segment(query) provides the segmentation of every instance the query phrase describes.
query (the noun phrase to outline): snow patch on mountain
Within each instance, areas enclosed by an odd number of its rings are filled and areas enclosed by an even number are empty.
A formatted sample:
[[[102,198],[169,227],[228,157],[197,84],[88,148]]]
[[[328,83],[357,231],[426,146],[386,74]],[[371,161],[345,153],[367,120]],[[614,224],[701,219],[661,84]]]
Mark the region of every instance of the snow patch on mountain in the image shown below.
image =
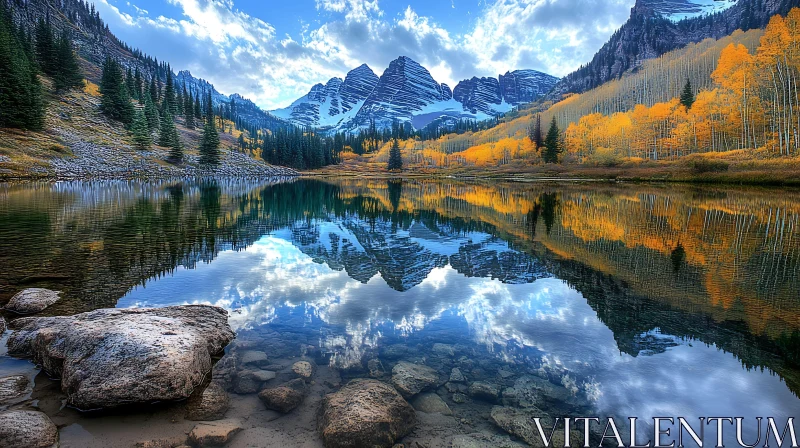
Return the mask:
[[[344,80],[333,78],[326,83],[313,86],[309,93],[286,108],[275,110],[271,114],[302,126],[318,127],[338,131],[356,132],[374,124],[379,129],[390,127],[393,122],[411,123],[413,127],[419,129],[439,118],[485,120],[507,112],[521,104],[534,101],[552,89],[558,78],[533,70],[517,70],[495,78],[474,78],[462,81],[452,89],[446,84],[436,82],[427,69],[408,57],[402,56],[392,62],[379,78],[368,66],[362,65],[348,73]]]
[[[649,9],[658,14],[674,22],[691,18],[699,17],[724,11],[736,4],[738,0],[640,0],[637,6]]]

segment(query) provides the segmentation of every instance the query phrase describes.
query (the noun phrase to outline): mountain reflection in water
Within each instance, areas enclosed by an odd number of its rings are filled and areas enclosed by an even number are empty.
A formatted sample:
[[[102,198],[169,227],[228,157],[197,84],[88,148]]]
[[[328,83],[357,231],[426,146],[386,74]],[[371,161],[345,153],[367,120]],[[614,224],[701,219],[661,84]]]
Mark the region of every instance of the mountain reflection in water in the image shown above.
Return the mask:
[[[272,348],[296,354],[305,343],[319,347],[321,358],[351,376],[364,376],[370,360],[399,343],[420,350],[421,359],[435,358],[434,344],[451,346],[455,356],[481,353],[491,360],[480,368],[501,375],[505,365],[543,375],[566,389],[572,408],[619,416],[793,416],[800,410],[800,235],[800,192],[728,188],[488,183],[330,179],[263,185],[230,182],[13,184],[0,187],[0,263],[0,304],[22,287],[40,286],[63,290],[65,299],[46,312],[65,315],[101,307],[144,307],[205,302],[227,308],[238,339],[281,340]]]

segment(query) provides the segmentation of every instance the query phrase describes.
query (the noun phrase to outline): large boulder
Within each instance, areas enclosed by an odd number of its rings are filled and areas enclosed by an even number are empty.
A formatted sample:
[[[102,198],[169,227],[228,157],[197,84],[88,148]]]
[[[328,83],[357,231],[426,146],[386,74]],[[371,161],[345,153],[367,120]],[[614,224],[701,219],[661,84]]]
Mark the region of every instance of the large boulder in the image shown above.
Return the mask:
[[[30,314],[37,313],[42,311],[59,300],[59,292],[41,288],[28,288],[14,295],[4,308],[7,310],[19,314]]]
[[[61,377],[61,386],[70,405],[84,410],[113,407],[126,404],[182,399],[189,397],[196,387],[200,386],[212,369],[212,356],[219,354],[234,337],[227,321],[227,313],[223,309],[210,306],[177,306],[155,309],[103,309],[67,317],[26,318],[15,321],[15,330],[8,340],[9,354],[30,357],[52,377]]]
[[[300,405],[304,399],[307,392],[307,387],[303,379],[295,379],[279,386],[262,390],[258,395],[260,399],[268,409],[274,410],[283,413],[288,413]]]
[[[44,413],[36,411],[21,411],[17,410],[0,413],[0,446],[4,447],[25,448],[38,448],[53,447],[57,446],[58,440],[58,431],[56,426]]]
[[[326,396],[320,410],[319,427],[325,448],[354,447],[392,447],[396,440],[406,435],[412,431],[416,422],[414,409],[391,386],[377,380],[365,379],[357,379],[351,381],[337,392]]]
[[[409,398],[437,384],[439,377],[437,371],[427,366],[401,361],[395,365],[392,371],[392,383],[405,398]]]

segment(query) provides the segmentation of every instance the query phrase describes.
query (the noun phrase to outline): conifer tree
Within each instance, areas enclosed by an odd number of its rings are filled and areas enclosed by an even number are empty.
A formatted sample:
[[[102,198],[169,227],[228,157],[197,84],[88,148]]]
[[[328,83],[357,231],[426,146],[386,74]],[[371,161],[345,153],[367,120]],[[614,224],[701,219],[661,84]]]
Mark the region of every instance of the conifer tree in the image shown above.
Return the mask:
[[[157,105],[159,102],[159,88],[156,82],[156,75],[152,74],[150,78],[150,84],[149,91],[151,99],[154,105]]]
[[[130,67],[128,67],[126,71],[125,79],[125,83],[128,90],[129,95],[131,98],[135,98],[135,85],[133,77],[133,73]]]
[[[36,50],[36,57],[42,72],[48,76],[53,76],[57,66],[57,58],[56,45],[51,26],[49,22],[41,18],[37,22],[35,30]]]
[[[114,60],[110,58],[106,58],[103,68],[100,87],[101,99],[101,110],[108,117],[128,125],[133,122],[134,108],[130,100],[128,89],[124,81],[124,76],[120,65]]]
[[[553,117],[551,124],[544,141],[544,147],[542,155],[543,160],[547,163],[558,163],[558,155],[561,151],[560,132],[556,122],[555,117]]]
[[[183,96],[184,100],[184,104],[185,126],[190,129],[195,129],[195,116],[194,103],[192,95],[186,89],[184,84],[184,92]]]
[[[152,144],[152,140],[149,126],[146,118],[143,112],[139,111],[136,111],[133,123],[131,127],[133,146],[141,150],[149,150]]]
[[[403,163],[398,139],[394,138],[392,144],[390,151],[388,165],[387,167],[389,171],[401,171],[403,167]]]
[[[684,88],[680,97],[680,103],[685,106],[687,110],[691,108],[695,101],[695,97],[692,88],[690,80],[687,78]]]
[[[161,122],[158,142],[159,146],[170,148],[168,159],[171,163],[177,164],[183,162],[183,150],[174,121],[168,110],[166,110],[161,116]]]
[[[53,75],[55,91],[61,91],[76,88],[82,88],[84,84],[83,76],[73,49],[71,41],[68,33],[65,29],[57,43],[56,57],[57,57],[55,73]]]
[[[140,70],[137,66],[134,73],[135,99],[143,103],[144,102],[143,93],[143,81]]]
[[[220,141],[218,132],[216,126],[216,118],[213,111],[213,105],[211,95],[209,92],[206,99],[206,119],[202,138],[199,150],[200,156],[200,164],[208,166],[215,166],[219,164],[220,155],[219,152],[219,145]]]
[[[534,144],[535,144],[537,149],[541,149],[544,143],[542,134],[541,123],[541,117],[538,113],[535,120],[535,124],[533,130],[533,135],[531,139]]]
[[[199,121],[202,121],[203,117],[201,103],[199,95],[196,91],[195,96],[194,107],[195,119]]]
[[[174,84],[172,74],[172,70],[168,67],[167,71],[166,82],[164,90],[164,97],[162,103],[162,112],[168,109],[171,116],[175,116],[178,111],[176,100]]]
[[[157,129],[160,124],[159,113],[148,91],[144,93],[144,114],[148,124],[148,128],[152,131]]]
[[[42,99],[41,85],[38,78],[36,65],[31,57],[30,50],[25,49],[26,43],[19,40],[23,33],[16,30],[5,2],[0,2],[0,127],[9,127],[33,130],[40,130],[43,126],[44,109]]]

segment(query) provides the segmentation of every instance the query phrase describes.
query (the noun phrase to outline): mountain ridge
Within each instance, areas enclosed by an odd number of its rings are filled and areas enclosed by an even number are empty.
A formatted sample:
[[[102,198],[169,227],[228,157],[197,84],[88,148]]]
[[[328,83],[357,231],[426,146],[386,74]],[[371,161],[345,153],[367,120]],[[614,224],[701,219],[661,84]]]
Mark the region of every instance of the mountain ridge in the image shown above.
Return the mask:
[[[411,123],[417,130],[439,118],[480,120],[498,116],[521,104],[534,101],[549,91],[555,84],[558,78],[536,70],[523,69],[505,72],[496,78],[486,77],[461,80],[452,90],[447,83],[438,83],[426,68],[407,56],[400,56],[391,62],[380,78],[364,63],[349,72],[343,81],[339,78],[332,78],[325,84],[319,83],[314,85],[307,94],[299,98],[287,107],[269,111],[274,115],[298,125],[348,131],[369,127],[374,123],[377,128],[389,128],[393,122]],[[340,90],[348,92],[346,98]],[[342,99],[348,100],[346,106]]]

